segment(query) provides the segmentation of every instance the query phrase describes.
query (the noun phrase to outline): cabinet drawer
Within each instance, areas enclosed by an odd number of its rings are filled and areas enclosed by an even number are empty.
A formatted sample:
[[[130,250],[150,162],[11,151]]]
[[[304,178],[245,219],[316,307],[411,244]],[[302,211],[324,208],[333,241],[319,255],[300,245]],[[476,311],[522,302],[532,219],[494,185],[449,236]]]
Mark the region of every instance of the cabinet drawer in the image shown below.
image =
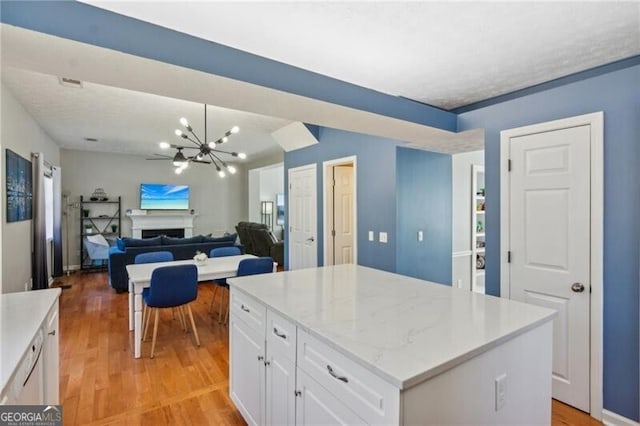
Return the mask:
[[[267,327],[266,331],[267,339],[267,351],[277,350],[291,360],[295,362],[296,350],[296,328],[295,324],[267,308]]]
[[[231,313],[235,315],[249,326],[262,334],[264,333],[265,327],[266,307],[261,303],[239,291],[232,289],[231,292]]]
[[[383,380],[370,371],[340,353],[301,329],[298,329],[297,362],[298,366],[332,393],[338,400],[342,401],[360,417],[370,424],[398,424],[400,420],[399,406],[400,390]]]

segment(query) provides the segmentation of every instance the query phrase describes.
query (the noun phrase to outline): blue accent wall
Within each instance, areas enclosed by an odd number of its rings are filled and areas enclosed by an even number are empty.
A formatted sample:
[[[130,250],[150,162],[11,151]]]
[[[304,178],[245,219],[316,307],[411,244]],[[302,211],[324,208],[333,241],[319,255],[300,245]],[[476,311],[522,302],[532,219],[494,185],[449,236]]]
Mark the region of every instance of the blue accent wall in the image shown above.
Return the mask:
[[[319,143],[305,148],[285,153],[284,165],[285,171],[285,187],[288,187],[288,172],[290,168],[311,164],[317,164],[317,209],[318,227],[317,232],[318,266],[323,264],[323,207],[322,187],[323,177],[322,162],[355,155],[357,159],[357,174],[358,264],[392,272],[396,270],[396,149],[398,141],[328,128],[320,127],[319,134]],[[377,242],[379,231],[388,232],[388,243]],[[375,231],[376,241],[368,241],[368,230]],[[288,244],[285,248],[285,258],[288,258]]]
[[[448,155],[400,147],[397,150],[396,168],[397,226],[397,273],[444,284],[451,285],[452,277],[452,157]],[[423,241],[419,242],[417,236],[419,230],[423,230]]]
[[[459,130],[485,128],[485,165],[487,216],[486,292],[499,295],[499,245],[500,131],[506,129],[604,110],[604,408],[631,419],[640,420],[639,404],[640,366],[639,325],[640,277],[640,65],[601,75],[459,115]]]
[[[0,20],[8,24],[134,55],[255,84],[324,101],[447,130],[456,131],[456,114],[400,97],[389,95],[216,43],[75,1],[1,1],[0,6]]]

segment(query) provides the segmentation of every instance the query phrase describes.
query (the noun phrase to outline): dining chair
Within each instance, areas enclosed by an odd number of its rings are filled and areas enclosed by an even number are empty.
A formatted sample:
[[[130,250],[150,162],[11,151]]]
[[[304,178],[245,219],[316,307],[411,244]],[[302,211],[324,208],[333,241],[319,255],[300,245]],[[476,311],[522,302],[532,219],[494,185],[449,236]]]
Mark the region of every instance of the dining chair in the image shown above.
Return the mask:
[[[150,286],[146,295],[143,292],[143,298],[150,311],[149,316],[151,315],[151,309],[155,310],[154,328],[151,351],[151,358],[153,358],[155,349],[157,333],[159,311],[163,308],[177,308],[180,312],[185,308],[190,320],[195,339],[196,345],[200,347],[200,343],[191,308],[189,303],[197,298],[198,274],[196,265],[191,264],[179,265],[159,267],[152,272]],[[149,321],[147,321],[144,334],[146,336]]]
[[[246,276],[269,273],[273,272],[273,264],[274,262],[272,257],[255,257],[257,258],[242,259],[239,263],[236,275],[237,277]],[[225,324],[227,323],[229,314],[229,304],[227,304],[227,308],[224,323]]]
[[[173,253],[169,251],[154,251],[152,252],[142,253],[135,256],[134,261],[135,264],[155,263],[162,262],[166,262],[173,261],[174,259]],[[147,307],[144,303],[143,309],[142,320],[143,328],[146,329],[144,325],[146,320],[148,322],[147,313]],[[186,323],[185,319],[183,315],[179,314],[179,318],[181,323],[182,328],[186,331]],[[148,292],[148,288],[143,289],[143,301],[145,292]]]
[[[240,255],[242,254],[240,248],[233,246],[228,247],[223,247],[215,248],[211,249],[209,256],[210,258],[231,256]],[[223,290],[224,288],[228,288],[228,286],[225,277],[220,279],[214,279],[213,281],[215,285],[212,300],[209,311],[212,313],[215,302],[216,295],[219,288]],[[222,300],[223,298],[221,294],[220,306],[222,309]],[[221,314],[219,314],[219,323],[221,320]]]

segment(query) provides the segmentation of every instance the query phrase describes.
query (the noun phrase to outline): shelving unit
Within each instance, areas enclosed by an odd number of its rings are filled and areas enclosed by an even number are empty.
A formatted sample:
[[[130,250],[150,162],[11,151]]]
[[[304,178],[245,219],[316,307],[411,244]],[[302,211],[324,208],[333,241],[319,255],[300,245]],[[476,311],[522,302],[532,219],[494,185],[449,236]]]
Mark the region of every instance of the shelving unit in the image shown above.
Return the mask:
[[[486,244],[485,240],[486,232],[485,226],[486,222],[485,218],[486,214],[485,207],[485,181],[484,166],[476,165],[472,165],[471,218],[472,239],[471,244],[472,251],[471,262],[471,291],[485,294],[485,258]]]
[[[117,200],[97,201],[86,201],[83,196],[80,196],[80,254],[81,258],[80,265],[81,270],[101,270],[107,267],[107,259],[92,259],[89,252],[85,238],[88,236],[98,235],[102,235],[107,241],[115,239],[121,235],[121,197],[117,196]],[[87,210],[88,214],[84,215]],[[114,232],[113,226],[116,227]]]

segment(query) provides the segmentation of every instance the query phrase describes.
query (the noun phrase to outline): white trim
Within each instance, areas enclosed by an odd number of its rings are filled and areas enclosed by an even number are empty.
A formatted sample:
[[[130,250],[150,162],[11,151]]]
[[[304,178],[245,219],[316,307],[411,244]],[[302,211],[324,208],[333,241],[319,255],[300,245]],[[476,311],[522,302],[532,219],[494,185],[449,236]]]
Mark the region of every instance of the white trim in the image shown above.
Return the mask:
[[[591,183],[590,194],[591,246],[590,269],[591,294],[590,303],[590,415],[598,420],[602,419],[603,409],[602,405],[603,391],[602,379],[603,317],[603,181],[603,145],[604,141],[603,112],[594,113],[501,131],[500,151],[500,269],[501,297],[510,298],[509,277],[509,269],[507,259],[510,238],[509,231],[509,192],[510,192],[507,166],[510,155],[508,142],[513,137],[571,127],[589,125],[591,138]]]
[[[358,265],[358,253],[357,249],[358,245],[358,236],[357,232],[358,228],[357,201],[357,156],[346,157],[324,161],[322,166],[323,176],[323,183],[322,187],[323,197],[322,218],[323,222],[323,265],[330,265],[333,263],[328,263],[327,260],[329,256],[328,241],[328,219],[326,214],[327,200],[327,175],[327,168],[340,165],[353,164],[353,193],[354,199],[352,215],[353,214],[354,237],[353,246],[353,253],[354,263]]]
[[[602,410],[602,421],[604,425],[609,426],[640,426],[640,423],[617,414],[607,410]]]
[[[466,250],[462,251],[454,252],[452,254],[452,258],[463,257],[470,256],[473,254],[472,250]]]

